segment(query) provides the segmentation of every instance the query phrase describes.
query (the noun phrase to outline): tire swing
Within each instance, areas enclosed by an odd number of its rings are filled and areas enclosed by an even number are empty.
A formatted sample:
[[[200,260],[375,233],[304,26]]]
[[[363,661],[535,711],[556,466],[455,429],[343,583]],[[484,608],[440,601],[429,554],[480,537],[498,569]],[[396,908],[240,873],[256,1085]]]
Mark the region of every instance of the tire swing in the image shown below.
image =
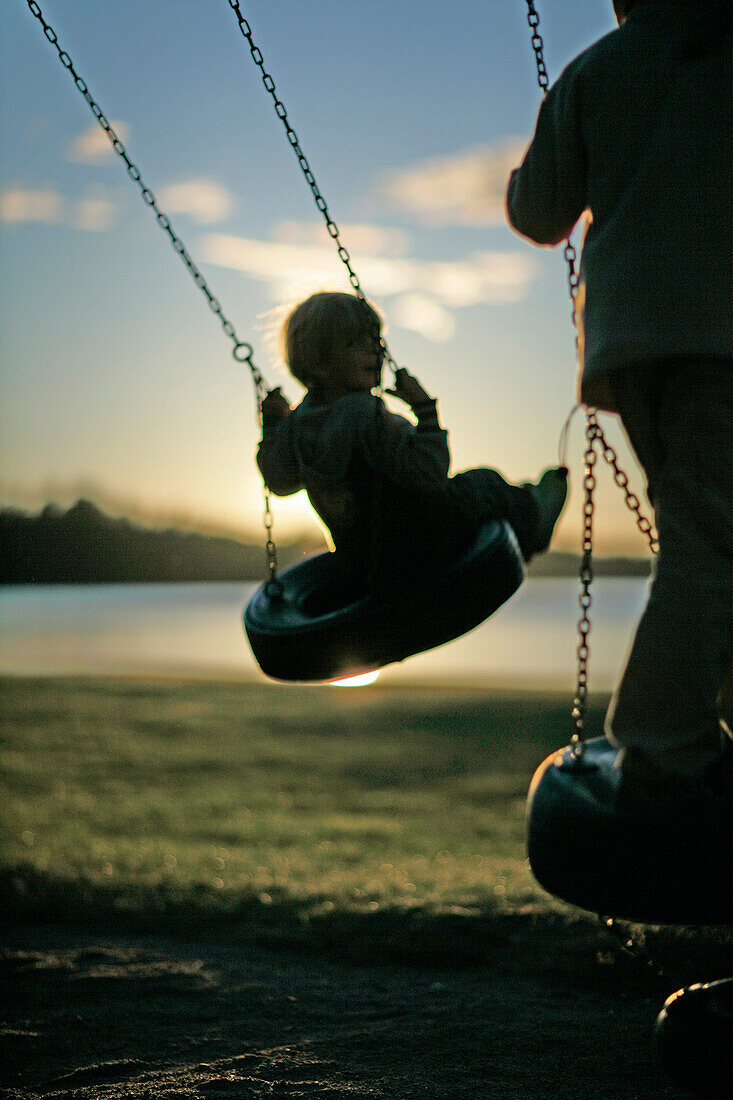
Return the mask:
[[[617,751],[605,737],[584,741],[589,648],[595,476],[598,445],[654,554],[658,548],[657,539],[601,430],[594,409],[588,409],[586,427],[584,529],[581,580],[577,687],[572,713],[575,729],[568,747],[551,755],[537,770],[530,786],[527,809],[527,851],[536,881],[548,892],[576,906],[608,917],[654,924],[730,925],[733,921],[733,799],[700,796],[664,805],[630,804],[628,796],[620,796],[621,773]],[[527,0],[540,88],[546,93],[549,84],[538,27],[539,20],[532,0]],[[565,250],[573,308],[577,286],[574,251],[568,240]],[[727,1035],[733,1031],[729,1014]]]
[[[513,529],[505,522],[489,522],[482,526],[471,542],[438,572],[420,575],[419,593],[397,597],[366,575],[345,572],[336,552],[324,552],[277,575],[271,533],[268,526],[268,559],[271,575],[252,597],[244,611],[244,625],[250,647],[262,671],[271,678],[287,681],[330,681],[366,673],[438,646],[469,632],[490,616],[517,591],[525,576],[525,566]],[[299,141],[277,92],[238,0],[228,0],[296,157],[357,297],[366,304],[364,292]],[[383,338],[379,338],[385,361],[393,372],[397,369]]]
[[[285,571],[274,583],[267,582],[258,589],[245,609],[244,622],[251,648],[263,672],[272,678],[288,681],[329,681],[368,672],[445,643],[475,628],[516,592],[524,577],[524,564],[511,526],[495,522],[483,525],[470,545],[452,561],[449,568],[432,577],[421,575],[418,593],[397,596],[369,585],[366,575],[343,572],[336,553],[325,552]]]
[[[327,681],[368,671],[442,644],[473,629],[512,596],[524,579],[524,562],[513,531],[506,523],[487,523],[440,574],[419,576],[424,595],[398,599],[369,584],[368,577],[345,574],[335,553],[323,553],[278,575],[277,551],[274,539],[270,492],[264,484],[264,517],[268,578],[251,599],[244,613],[244,626],[256,660],[266,676],[289,681]],[[56,32],[46,21],[37,0],[25,1],[123,163],[154,215],[232,343],[233,358],[250,369],[260,425],[262,403],[268,390],[263,376],[255,364],[252,344],[239,340],[234,327],[152,192],[65,50],[60,47]],[[237,0],[228,0],[301,167],[359,300],[367,304],[363,290],[293,129],[244,16]],[[396,366],[381,338],[386,363],[395,371]]]

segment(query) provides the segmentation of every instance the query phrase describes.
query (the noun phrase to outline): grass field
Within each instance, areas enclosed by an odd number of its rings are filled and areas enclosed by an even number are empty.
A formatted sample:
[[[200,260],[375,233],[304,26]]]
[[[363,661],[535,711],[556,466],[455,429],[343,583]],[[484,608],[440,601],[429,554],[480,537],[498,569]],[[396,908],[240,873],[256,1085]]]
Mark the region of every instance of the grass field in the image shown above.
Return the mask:
[[[565,696],[372,687],[343,689],[64,678],[3,680],[0,903],[11,918],[98,923],[127,929],[235,936],[254,942],[323,948],[362,959],[376,953],[417,961],[485,959],[538,919],[555,926],[578,920],[595,937],[598,924],[576,916],[542,892],[531,877],[524,854],[524,801],[532,772],[550,751],[567,742],[571,728]],[[599,732],[605,699],[589,710],[590,731]]]

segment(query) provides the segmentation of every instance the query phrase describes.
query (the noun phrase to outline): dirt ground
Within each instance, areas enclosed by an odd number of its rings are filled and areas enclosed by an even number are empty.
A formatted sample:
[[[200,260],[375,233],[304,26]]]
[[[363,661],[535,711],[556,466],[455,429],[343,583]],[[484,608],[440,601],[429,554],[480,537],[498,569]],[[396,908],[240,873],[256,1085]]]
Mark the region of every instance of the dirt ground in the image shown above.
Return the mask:
[[[180,1098],[349,1097],[521,1100],[657,1100],[681,1095],[665,1082],[656,1064],[652,1031],[663,997],[632,965],[626,976],[578,978],[576,958],[563,963],[563,944],[555,944],[557,967],[532,975],[531,966],[516,973],[509,964],[453,968],[363,965],[284,950],[217,942],[115,934],[48,925],[7,929],[2,957],[2,1096],[14,1100],[48,1097],[69,1100]],[[541,939],[553,933],[536,929],[538,958],[553,947]]]

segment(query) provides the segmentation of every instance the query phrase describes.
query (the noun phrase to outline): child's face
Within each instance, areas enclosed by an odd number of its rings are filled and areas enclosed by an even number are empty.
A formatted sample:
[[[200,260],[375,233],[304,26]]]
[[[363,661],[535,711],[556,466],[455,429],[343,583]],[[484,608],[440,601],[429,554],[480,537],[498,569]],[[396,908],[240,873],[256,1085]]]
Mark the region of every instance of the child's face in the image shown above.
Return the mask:
[[[364,329],[334,349],[329,363],[328,380],[332,388],[343,394],[350,392],[369,392],[379,384],[384,354],[378,343],[379,336],[378,331],[374,334]]]

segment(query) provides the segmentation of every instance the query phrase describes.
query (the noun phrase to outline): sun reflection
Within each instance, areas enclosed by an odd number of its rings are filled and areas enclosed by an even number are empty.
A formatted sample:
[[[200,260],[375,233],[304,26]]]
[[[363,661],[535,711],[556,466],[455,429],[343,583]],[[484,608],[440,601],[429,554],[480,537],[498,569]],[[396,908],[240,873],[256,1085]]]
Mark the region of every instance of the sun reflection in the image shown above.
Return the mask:
[[[340,679],[329,682],[329,686],[338,687],[353,687],[369,685],[375,682],[379,675],[380,670],[376,670],[366,673]]]

